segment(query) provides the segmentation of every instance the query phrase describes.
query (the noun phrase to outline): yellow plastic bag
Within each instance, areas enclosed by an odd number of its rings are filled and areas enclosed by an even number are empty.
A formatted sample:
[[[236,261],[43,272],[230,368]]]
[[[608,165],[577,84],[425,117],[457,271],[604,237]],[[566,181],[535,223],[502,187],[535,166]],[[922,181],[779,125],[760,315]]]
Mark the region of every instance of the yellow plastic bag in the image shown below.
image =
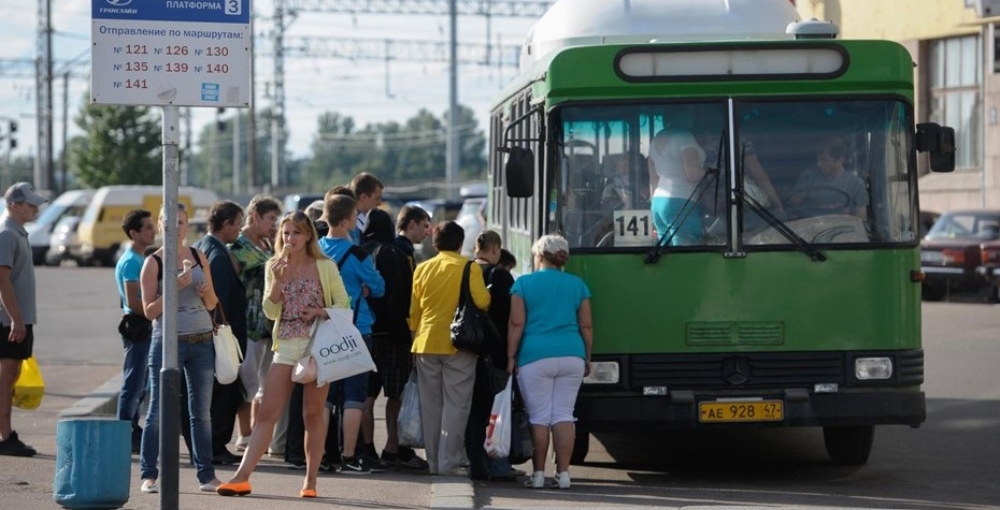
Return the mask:
[[[33,410],[40,406],[45,390],[45,384],[37,362],[33,356],[22,362],[20,374],[14,385],[13,392],[13,406],[27,410]]]

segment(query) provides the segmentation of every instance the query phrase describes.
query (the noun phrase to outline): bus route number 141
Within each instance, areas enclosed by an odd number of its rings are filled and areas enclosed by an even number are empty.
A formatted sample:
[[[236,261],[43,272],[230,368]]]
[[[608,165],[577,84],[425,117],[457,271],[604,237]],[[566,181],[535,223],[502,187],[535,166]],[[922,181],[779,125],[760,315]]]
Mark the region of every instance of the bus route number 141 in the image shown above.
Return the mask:
[[[614,241],[614,246],[649,246],[653,241],[653,224],[650,210],[615,210],[613,217]]]

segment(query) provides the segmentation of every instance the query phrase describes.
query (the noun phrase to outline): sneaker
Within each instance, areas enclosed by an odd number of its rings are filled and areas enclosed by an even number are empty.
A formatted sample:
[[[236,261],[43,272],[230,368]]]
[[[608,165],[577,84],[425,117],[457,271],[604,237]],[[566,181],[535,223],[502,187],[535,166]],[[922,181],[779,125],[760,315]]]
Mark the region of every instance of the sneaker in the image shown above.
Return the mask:
[[[240,435],[237,439],[234,446],[237,452],[245,452],[247,447],[249,443],[249,437]]]
[[[22,442],[15,431],[12,431],[6,440],[0,441],[0,455],[22,457],[30,457],[37,454],[36,450]]]
[[[156,480],[150,479],[142,480],[140,490],[142,493],[151,494],[158,493],[158,487],[156,484]]]
[[[341,470],[341,461],[333,462],[324,459],[320,464],[319,471],[324,472],[335,473],[339,473]]]
[[[400,447],[397,453],[392,453],[383,451],[383,460],[386,460],[386,454],[395,458],[395,464],[397,468],[416,470],[428,470],[429,468],[427,461],[419,457],[414,450],[408,447]]]
[[[545,484],[545,477],[543,471],[536,471],[525,481],[524,485],[525,487],[537,489],[544,488]]]
[[[559,489],[569,489],[571,484],[569,473],[564,471],[559,473],[553,480],[555,487]]]
[[[306,469],[306,462],[303,460],[293,460],[286,463],[286,468],[294,470],[302,470]]]
[[[202,492],[209,492],[213,493],[217,492],[218,487],[221,485],[221,481],[218,479],[214,479],[210,481],[199,485],[199,490]]]
[[[373,473],[381,473],[389,470],[391,466],[379,459],[379,457],[366,452],[357,456],[360,462],[368,468]]]
[[[345,456],[341,465],[341,473],[351,475],[366,475],[371,473],[370,468],[365,465],[360,459],[360,457],[347,457]]]

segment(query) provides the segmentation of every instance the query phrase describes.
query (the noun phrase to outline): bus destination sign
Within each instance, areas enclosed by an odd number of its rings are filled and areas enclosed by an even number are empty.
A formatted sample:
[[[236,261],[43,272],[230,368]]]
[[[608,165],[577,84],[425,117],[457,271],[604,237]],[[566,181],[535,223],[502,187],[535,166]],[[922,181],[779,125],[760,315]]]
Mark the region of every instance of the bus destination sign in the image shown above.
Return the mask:
[[[251,59],[250,0],[92,0],[92,35],[91,102],[97,104],[165,106],[248,107],[251,93]]]

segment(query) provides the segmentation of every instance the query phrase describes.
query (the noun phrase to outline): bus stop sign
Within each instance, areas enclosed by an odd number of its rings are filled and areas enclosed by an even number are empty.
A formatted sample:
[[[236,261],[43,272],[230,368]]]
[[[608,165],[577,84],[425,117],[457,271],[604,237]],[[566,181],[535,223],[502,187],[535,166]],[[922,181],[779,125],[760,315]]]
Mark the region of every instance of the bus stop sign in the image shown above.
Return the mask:
[[[92,0],[92,66],[91,102],[97,104],[226,107],[248,107],[251,93],[251,57],[250,0]]]

